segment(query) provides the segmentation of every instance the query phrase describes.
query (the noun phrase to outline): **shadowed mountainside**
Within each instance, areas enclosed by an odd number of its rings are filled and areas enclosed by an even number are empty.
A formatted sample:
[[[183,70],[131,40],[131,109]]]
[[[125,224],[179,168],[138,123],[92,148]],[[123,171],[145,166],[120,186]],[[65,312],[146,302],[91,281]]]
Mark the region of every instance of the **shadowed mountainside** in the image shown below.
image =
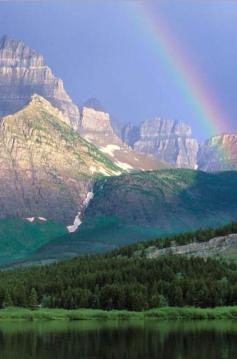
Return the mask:
[[[237,194],[236,190],[237,172],[228,172],[212,174],[191,170],[174,169],[141,173],[127,174],[117,177],[106,178],[96,181],[94,188],[94,197],[84,212],[82,223],[77,232],[62,237],[49,243],[37,252],[37,258],[53,258],[105,251],[120,246],[146,239],[207,227],[215,227],[237,219]]]

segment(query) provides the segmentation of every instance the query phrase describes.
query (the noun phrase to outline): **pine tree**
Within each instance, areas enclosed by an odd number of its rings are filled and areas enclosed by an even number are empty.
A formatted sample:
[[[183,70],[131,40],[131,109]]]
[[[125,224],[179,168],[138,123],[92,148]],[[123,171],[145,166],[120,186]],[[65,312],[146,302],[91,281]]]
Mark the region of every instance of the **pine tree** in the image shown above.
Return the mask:
[[[36,309],[38,306],[38,296],[36,291],[35,288],[32,288],[29,296],[29,307],[32,309]]]
[[[9,291],[6,291],[4,301],[4,306],[9,307],[13,305],[12,299],[10,295]]]

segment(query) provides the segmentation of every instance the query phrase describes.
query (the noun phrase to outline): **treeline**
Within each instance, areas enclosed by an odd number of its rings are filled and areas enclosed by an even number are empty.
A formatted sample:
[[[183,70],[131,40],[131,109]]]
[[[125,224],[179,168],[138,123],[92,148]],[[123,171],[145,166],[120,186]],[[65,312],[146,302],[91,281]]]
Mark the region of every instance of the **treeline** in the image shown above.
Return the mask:
[[[237,264],[212,259],[190,258],[178,256],[164,257],[157,259],[147,259],[143,257],[131,258],[119,256],[109,258],[104,255],[77,258],[52,265],[0,272],[0,306],[14,306],[35,308],[39,306],[55,308],[99,308],[108,310],[113,309],[141,310],[165,306],[181,306],[211,307],[223,305],[237,305]]]
[[[159,249],[170,247],[172,245],[183,245],[195,242],[205,242],[215,237],[223,236],[228,235],[233,233],[237,233],[237,222],[234,222],[215,228],[200,229],[195,231],[186,232],[179,234],[160,238],[153,240],[144,241],[124,246],[108,253],[107,257],[119,256],[124,256],[131,257],[138,252],[138,254],[150,247],[153,246]]]
[[[237,264],[209,258],[205,259],[192,257],[171,256],[148,260],[144,254],[147,247],[154,246],[161,248],[167,247],[174,243],[178,245],[189,243],[194,241],[203,242],[215,237],[237,232],[237,222],[219,228],[195,231],[174,236],[136,244],[115,250],[107,254],[81,257],[45,266],[0,271],[0,307],[7,306],[29,307],[33,308],[42,307],[56,307],[72,309],[79,308],[141,310],[164,306],[181,306],[212,307],[222,305],[237,305]]]

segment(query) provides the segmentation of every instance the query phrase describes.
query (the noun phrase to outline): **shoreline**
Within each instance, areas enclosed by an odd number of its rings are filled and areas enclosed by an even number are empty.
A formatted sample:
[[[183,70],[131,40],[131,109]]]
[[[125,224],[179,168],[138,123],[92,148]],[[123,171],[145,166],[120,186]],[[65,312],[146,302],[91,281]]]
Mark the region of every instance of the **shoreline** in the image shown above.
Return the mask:
[[[99,320],[103,321],[110,320],[196,320],[231,319],[237,319],[237,306],[232,306],[228,307],[203,308],[187,307],[166,307],[137,312],[122,310],[114,310],[108,311],[97,309],[62,309],[54,308],[50,309],[46,308],[40,308],[35,310],[24,308],[11,307],[0,310],[0,322],[6,320],[24,320],[28,321],[49,320],[79,321],[90,320]]]

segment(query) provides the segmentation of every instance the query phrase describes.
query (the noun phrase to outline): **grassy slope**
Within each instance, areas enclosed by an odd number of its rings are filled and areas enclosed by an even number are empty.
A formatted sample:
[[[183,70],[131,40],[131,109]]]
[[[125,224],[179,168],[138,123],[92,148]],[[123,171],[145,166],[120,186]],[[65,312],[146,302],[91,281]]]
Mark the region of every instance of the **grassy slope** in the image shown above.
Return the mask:
[[[141,320],[151,319],[164,320],[189,319],[237,319],[237,306],[231,307],[201,308],[185,307],[181,308],[173,307],[169,307],[157,308],[141,312],[136,312],[121,310],[116,310],[108,311],[93,309],[78,309],[74,310],[56,309],[41,309],[33,310],[22,308],[11,307],[0,310],[0,320],[55,320],[126,320],[130,319]]]
[[[85,212],[83,222],[78,232],[56,239],[40,249],[36,255],[38,257],[57,257],[61,258],[67,255],[101,252],[131,243],[154,238],[207,227],[216,227],[237,219],[237,193],[236,189],[237,179],[237,172],[229,172],[213,174],[190,170],[174,169],[130,174],[98,180],[94,188],[95,195]]]

